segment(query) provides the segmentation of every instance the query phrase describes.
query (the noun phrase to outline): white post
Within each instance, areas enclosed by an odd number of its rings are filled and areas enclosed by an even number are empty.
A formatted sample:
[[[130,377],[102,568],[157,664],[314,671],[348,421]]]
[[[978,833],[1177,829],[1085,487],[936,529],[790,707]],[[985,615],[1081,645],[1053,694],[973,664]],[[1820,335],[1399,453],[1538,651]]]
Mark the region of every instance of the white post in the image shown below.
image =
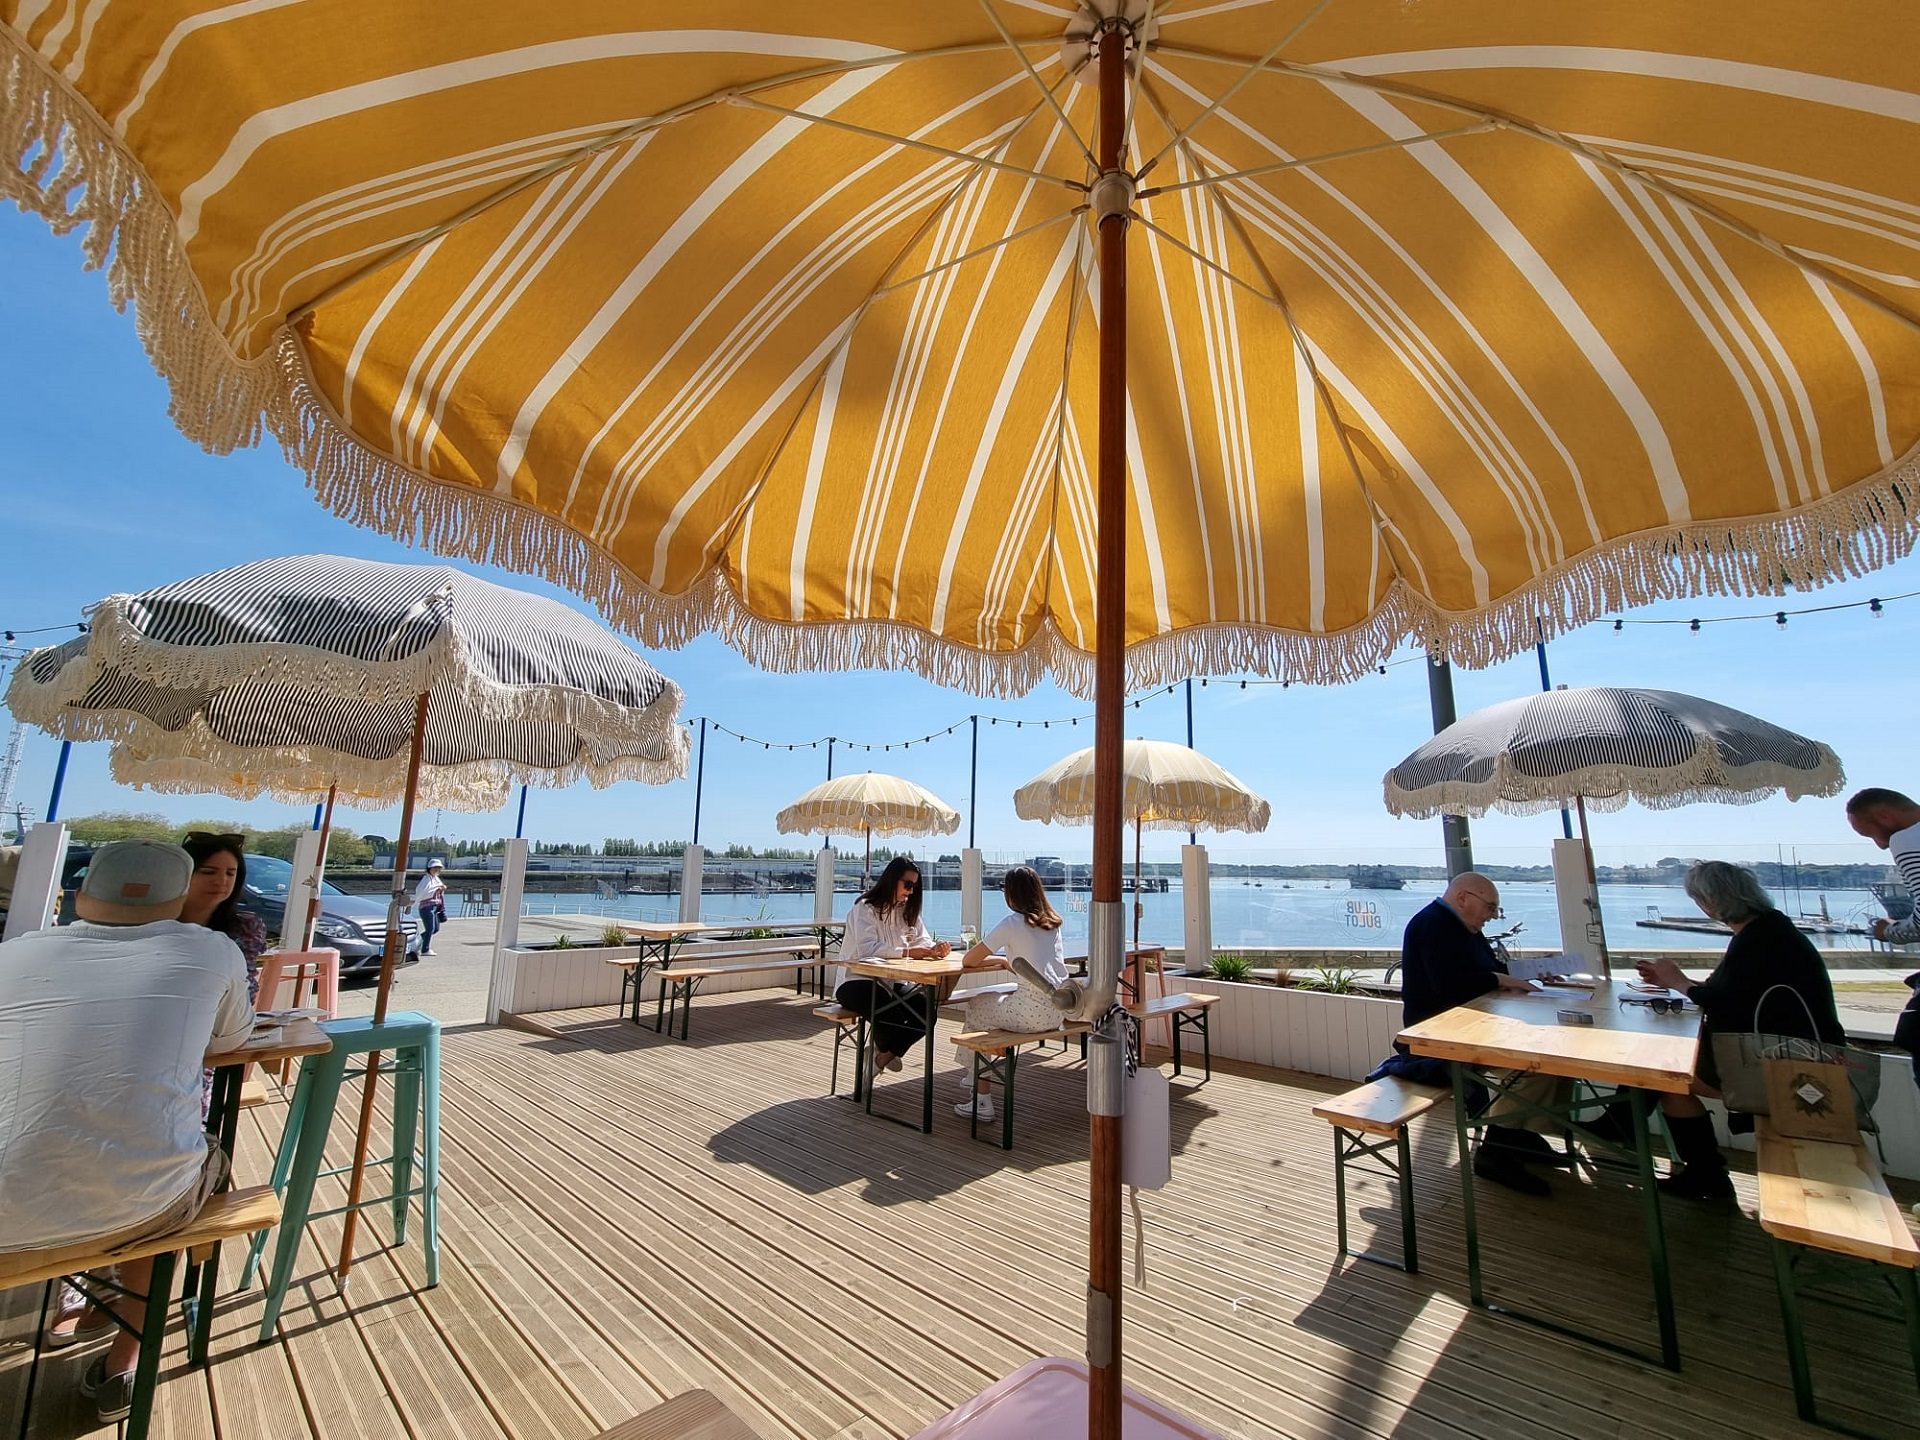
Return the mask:
[[[982,850],[968,846],[961,851],[961,889],[960,908],[962,929],[970,929],[977,939],[983,933],[982,866]]]
[[[9,941],[18,935],[48,927],[55,919],[60,880],[67,850],[67,828],[63,822],[40,822],[33,826],[26,837],[19,860],[3,937]]]
[[[1212,958],[1210,871],[1208,852],[1204,845],[1190,844],[1181,846],[1183,897],[1183,940],[1186,969],[1203,970],[1210,965]]]
[[[1597,898],[1590,882],[1586,851],[1581,840],[1560,838],[1551,843],[1561,934],[1561,950],[1583,960],[1587,973],[1599,974],[1602,954],[1601,931],[1597,922]]]
[[[291,875],[278,945],[283,950],[301,949],[311,900],[319,893],[321,831],[309,830],[297,836],[291,860]]]
[[[834,902],[835,851],[830,847],[824,847],[816,854],[815,923],[827,923],[834,919]]]
[[[487,1005],[488,1024],[499,1024],[501,1013],[514,998],[508,983],[509,959],[507,952],[517,944],[529,844],[525,838],[506,839],[501,862],[495,942]]]
[[[688,845],[683,853],[679,918],[683,922],[696,923],[700,920],[703,895],[705,846]]]

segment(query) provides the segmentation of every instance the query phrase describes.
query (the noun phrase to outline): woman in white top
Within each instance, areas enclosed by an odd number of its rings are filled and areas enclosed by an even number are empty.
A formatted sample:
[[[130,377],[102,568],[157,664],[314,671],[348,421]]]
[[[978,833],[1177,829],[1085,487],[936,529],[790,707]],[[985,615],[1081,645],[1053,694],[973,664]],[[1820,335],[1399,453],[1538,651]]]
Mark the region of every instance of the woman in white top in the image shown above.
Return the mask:
[[[420,917],[422,936],[421,955],[431,955],[434,936],[446,919],[445,899],[446,887],[442,874],[443,862],[436,858],[428,862],[414,892],[414,905]]]
[[[952,947],[935,939],[921,921],[922,895],[918,868],[909,857],[895,857],[850,909],[834,975],[838,1003],[867,1016],[872,1023],[875,1069],[901,1070],[900,1057],[928,1033],[930,1019],[920,986],[846,976],[845,963],[855,960],[947,957]]]
[[[1003,895],[1011,912],[962,957],[964,969],[980,969],[1000,951],[1009,961],[1023,958],[1052,988],[1065,984],[1069,976],[1063,953],[1060,915],[1053,909],[1037,871],[1025,866],[1008,869],[1003,879]],[[1049,991],[1017,977],[1017,989],[979,996],[968,1001],[964,1025],[968,1031],[991,1030],[1044,1033],[1059,1028],[1062,1013],[1052,1004]],[[975,1095],[955,1107],[959,1114],[990,1120],[995,1115],[988,1076],[981,1074]],[[962,1052],[963,1062],[972,1053]]]

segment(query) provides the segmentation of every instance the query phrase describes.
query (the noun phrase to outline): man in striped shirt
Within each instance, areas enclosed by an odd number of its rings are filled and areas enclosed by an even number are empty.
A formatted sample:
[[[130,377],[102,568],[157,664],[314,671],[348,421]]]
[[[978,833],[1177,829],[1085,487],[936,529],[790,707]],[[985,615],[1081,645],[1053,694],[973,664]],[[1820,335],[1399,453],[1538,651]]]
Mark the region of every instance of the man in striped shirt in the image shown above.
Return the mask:
[[[1871,927],[1874,937],[1894,945],[1920,941],[1920,806],[1902,792],[1872,786],[1853,795],[1846,804],[1848,820],[1855,832],[1889,852],[1914,903],[1913,911],[1903,920],[1875,919]],[[1915,1082],[1920,1085],[1920,971],[1906,978],[1914,992],[1896,1025],[1895,1042],[1915,1057]]]

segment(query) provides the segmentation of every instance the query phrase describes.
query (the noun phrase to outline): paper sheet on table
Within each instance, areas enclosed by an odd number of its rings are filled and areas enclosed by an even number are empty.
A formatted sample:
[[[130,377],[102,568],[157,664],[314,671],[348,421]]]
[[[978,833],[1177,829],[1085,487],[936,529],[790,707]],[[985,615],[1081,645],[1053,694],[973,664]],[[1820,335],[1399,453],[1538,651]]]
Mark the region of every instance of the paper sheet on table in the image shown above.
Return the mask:
[[[1519,979],[1536,981],[1548,976],[1564,976],[1578,973],[1583,963],[1580,957],[1561,952],[1546,956],[1510,959],[1508,963],[1509,976]]]

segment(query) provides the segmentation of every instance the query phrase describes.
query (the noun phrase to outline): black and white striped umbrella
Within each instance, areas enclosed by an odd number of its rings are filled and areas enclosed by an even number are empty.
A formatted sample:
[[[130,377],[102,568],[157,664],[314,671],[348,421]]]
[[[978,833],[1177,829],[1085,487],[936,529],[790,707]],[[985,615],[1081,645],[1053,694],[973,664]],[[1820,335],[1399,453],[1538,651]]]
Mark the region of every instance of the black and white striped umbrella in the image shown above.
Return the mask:
[[[1837,794],[1846,781],[1839,759],[1828,746],[1713,701],[1669,691],[1594,686],[1545,692],[1487,707],[1448,726],[1385,774],[1385,805],[1393,814],[1427,818],[1442,814],[1477,816],[1492,810],[1515,814],[1537,813],[1579,801],[1597,810],[1617,810],[1631,799],[1656,809],[1701,802],[1750,803],[1779,792],[1791,799]]]
[[[563,604],[477,579],[453,568],[315,555],[266,560],[103,601],[90,612],[90,633],[31,654],[17,667],[6,699],[15,715],[66,739],[112,741],[115,778],[159,790],[313,799],[337,784],[342,798],[366,809],[403,799],[418,698],[428,695],[418,801],[440,808],[487,810],[505,805],[514,784],[666,782],[686,774],[689,752],[679,689],[608,630]]]

